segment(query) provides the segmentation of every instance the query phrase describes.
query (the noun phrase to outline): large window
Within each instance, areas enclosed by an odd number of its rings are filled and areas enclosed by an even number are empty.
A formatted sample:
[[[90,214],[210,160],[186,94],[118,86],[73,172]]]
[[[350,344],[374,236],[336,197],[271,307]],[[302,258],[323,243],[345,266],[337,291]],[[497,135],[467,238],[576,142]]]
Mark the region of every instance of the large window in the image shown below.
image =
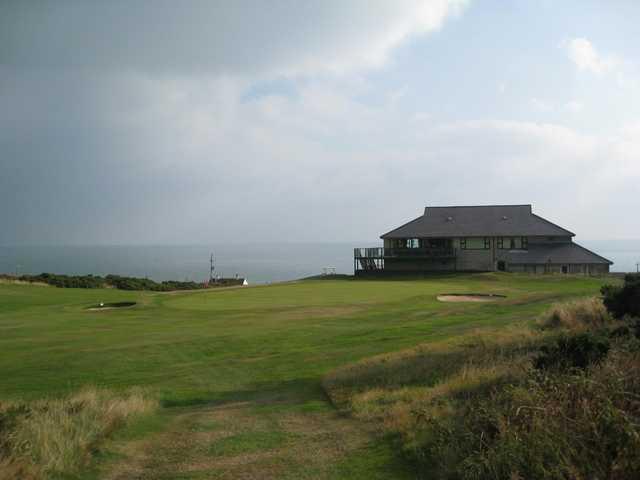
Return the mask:
[[[407,239],[406,242],[406,248],[418,248],[420,247],[420,243],[419,239],[414,239],[416,238],[412,239]]]
[[[528,241],[527,237],[499,237],[497,241],[497,245],[498,249],[508,249],[513,250],[528,249]]]
[[[415,238],[411,239],[397,239],[395,245],[396,248],[419,248],[420,246],[420,240]]]
[[[467,237],[460,239],[460,248],[468,250],[479,250],[490,249],[490,237]]]

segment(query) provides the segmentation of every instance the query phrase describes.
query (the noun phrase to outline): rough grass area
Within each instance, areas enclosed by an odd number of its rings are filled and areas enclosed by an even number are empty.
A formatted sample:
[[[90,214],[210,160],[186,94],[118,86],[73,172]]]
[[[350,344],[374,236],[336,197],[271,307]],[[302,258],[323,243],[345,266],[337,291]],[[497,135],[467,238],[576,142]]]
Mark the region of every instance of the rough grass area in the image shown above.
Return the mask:
[[[394,437],[397,444],[425,478],[460,479],[625,479],[640,478],[640,381],[637,373],[640,366],[640,343],[628,328],[613,321],[596,298],[552,306],[539,320],[545,329],[535,329],[526,325],[475,334],[424,345],[396,353],[381,355],[340,368],[325,377],[324,388],[337,406]]]
[[[0,402],[0,480],[22,478],[44,478],[54,474],[71,474],[77,472],[89,462],[91,455],[105,438],[134,418],[149,414],[157,409],[159,403],[138,389],[120,394],[87,387],[78,393],[65,398],[27,402]]]
[[[362,419],[375,421],[384,432],[400,433],[408,444],[414,441],[424,415],[428,414],[430,406],[448,398],[464,401],[488,391],[497,385],[506,384],[521,376],[528,365],[530,358],[543,343],[544,337],[527,328],[514,327],[485,333],[475,332],[453,339],[419,346],[405,351],[377,356],[336,370],[325,377],[323,385],[334,404]]]
[[[540,336],[531,330],[514,327],[483,333],[476,331],[450,340],[424,344],[407,350],[377,356],[337,369],[325,377],[323,384],[336,405],[353,407],[359,405],[363,408],[371,400],[378,400],[383,407],[389,398],[405,403],[410,411],[413,400],[421,401],[424,396],[431,398],[437,393],[455,387],[456,382],[451,382],[452,378],[463,378],[462,384],[475,383],[474,377],[495,377],[499,372],[506,373],[518,368],[517,362],[525,353],[536,351],[542,342]]]
[[[538,320],[538,324],[544,328],[562,328],[571,330],[600,328],[604,327],[612,322],[612,317],[603,304],[602,300],[598,298],[593,297],[576,300],[571,302],[556,304]]]
[[[402,357],[389,356],[391,383],[377,382],[375,388],[404,395],[403,405],[421,394],[420,389],[441,388],[440,398],[455,390],[462,394],[473,377],[478,389],[518,374],[521,355],[532,354],[538,340],[530,331],[518,332],[517,325],[531,324],[553,303],[596,294],[606,279],[571,276],[539,276],[496,274],[437,275],[426,279],[356,280],[349,278],[313,280],[266,286],[173,293],[138,292],[109,289],[58,289],[16,284],[0,284],[0,401],[32,404],[44,398],[61,398],[90,384],[118,393],[136,385],[149,390],[162,406],[142,422],[128,422],[102,445],[92,462],[64,479],[208,478],[349,479],[415,479],[412,467],[378,431],[352,418],[338,415],[321,387],[322,378],[332,370],[363,359],[424,345],[415,351],[430,358],[432,345],[437,354],[423,369],[415,359],[416,369],[428,384],[413,383],[405,376]],[[443,303],[435,298],[441,293],[496,293],[508,296],[499,302]],[[89,304],[136,301],[135,308],[86,311]],[[370,405],[372,418],[383,415],[382,401],[368,403],[362,396],[362,411]],[[507,343],[484,333],[497,332],[512,339]],[[489,364],[495,355],[502,355],[503,362]],[[469,352],[476,352],[472,362],[467,360]]]

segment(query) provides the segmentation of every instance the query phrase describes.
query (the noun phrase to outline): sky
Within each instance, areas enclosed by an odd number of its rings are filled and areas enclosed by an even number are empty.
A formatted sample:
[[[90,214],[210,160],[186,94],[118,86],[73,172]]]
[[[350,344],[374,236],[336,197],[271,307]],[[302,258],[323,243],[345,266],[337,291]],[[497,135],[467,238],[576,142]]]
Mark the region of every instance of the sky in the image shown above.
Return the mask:
[[[425,205],[532,204],[535,212],[576,233],[578,239],[640,239],[640,2],[633,0],[423,0],[233,1],[166,0],[56,1],[5,0],[0,5],[0,244],[190,244],[369,240],[374,246],[379,235],[422,214]]]

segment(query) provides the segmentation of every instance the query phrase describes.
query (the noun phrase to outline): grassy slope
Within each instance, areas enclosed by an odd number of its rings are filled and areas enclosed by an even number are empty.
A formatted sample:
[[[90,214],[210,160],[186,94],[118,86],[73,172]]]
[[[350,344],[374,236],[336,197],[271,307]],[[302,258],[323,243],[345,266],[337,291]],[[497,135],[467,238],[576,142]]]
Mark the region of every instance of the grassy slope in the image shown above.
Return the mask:
[[[64,290],[36,286],[0,284],[0,391],[3,398],[31,398],[68,393],[88,383],[118,389],[136,385],[147,386],[157,391],[166,406],[170,407],[166,430],[149,442],[138,439],[137,468],[158,468],[174,479],[176,470],[194,469],[193,477],[207,468],[234,476],[234,467],[214,462],[199,469],[179,465],[166,455],[156,461],[148,451],[162,452],[166,445],[180,440],[185,433],[212,423],[227,433],[218,439],[214,433],[200,435],[212,446],[226,438],[225,443],[205,449],[208,456],[252,454],[254,463],[274,467],[273,476],[314,468],[309,459],[301,463],[281,452],[292,449],[295,437],[316,443],[321,457],[333,458],[334,469],[316,465],[327,478],[353,477],[353,472],[383,472],[381,444],[362,443],[361,432],[352,432],[344,422],[320,437],[314,433],[333,419],[319,384],[322,375],[331,369],[357,359],[463,333],[475,328],[499,326],[532,319],[552,302],[568,297],[594,294],[602,283],[601,279],[570,277],[536,277],[490,274],[439,277],[417,281],[384,281],[322,280],[220,291],[171,294],[136,293],[113,290]],[[435,294],[446,292],[488,292],[508,294],[508,300],[493,304],[445,304],[435,301]],[[136,300],[140,306],[120,311],[88,312],[83,309],[91,303]],[[258,432],[256,438],[263,438],[262,446],[247,445],[246,431]],[[340,455],[328,446],[344,439],[345,443]],[[317,421],[316,431],[304,431],[303,423]],[[277,452],[262,459],[255,448]],[[231,417],[221,412],[224,406],[235,410]],[[174,430],[175,435],[164,441],[162,436]],[[125,476],[134,476],[124,466]],[[191,436],[182,439],[189,446]]]

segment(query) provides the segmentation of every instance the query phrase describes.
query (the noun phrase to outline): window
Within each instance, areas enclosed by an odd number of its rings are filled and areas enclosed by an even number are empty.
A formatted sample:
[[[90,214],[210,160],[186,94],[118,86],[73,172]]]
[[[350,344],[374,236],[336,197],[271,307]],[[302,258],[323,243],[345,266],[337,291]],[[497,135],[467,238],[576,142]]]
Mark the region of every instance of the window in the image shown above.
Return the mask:
[[[420,247],[420,240],[415,238],[410,238],[408,239],[397,239],[395,242],[395,248],[400,248],[402,249],[407,248],[411,249]]]
[[[497,241],[497,249],[508,249],[515,250],[524,249],[528,249],[528,241],[527,237],[499,237]]]
[[[473,249],[477,249],[481,250],[490,248],[490,241],[489,237],[469,237],[465,238],[460,238],[460,248],[469,250]]]

